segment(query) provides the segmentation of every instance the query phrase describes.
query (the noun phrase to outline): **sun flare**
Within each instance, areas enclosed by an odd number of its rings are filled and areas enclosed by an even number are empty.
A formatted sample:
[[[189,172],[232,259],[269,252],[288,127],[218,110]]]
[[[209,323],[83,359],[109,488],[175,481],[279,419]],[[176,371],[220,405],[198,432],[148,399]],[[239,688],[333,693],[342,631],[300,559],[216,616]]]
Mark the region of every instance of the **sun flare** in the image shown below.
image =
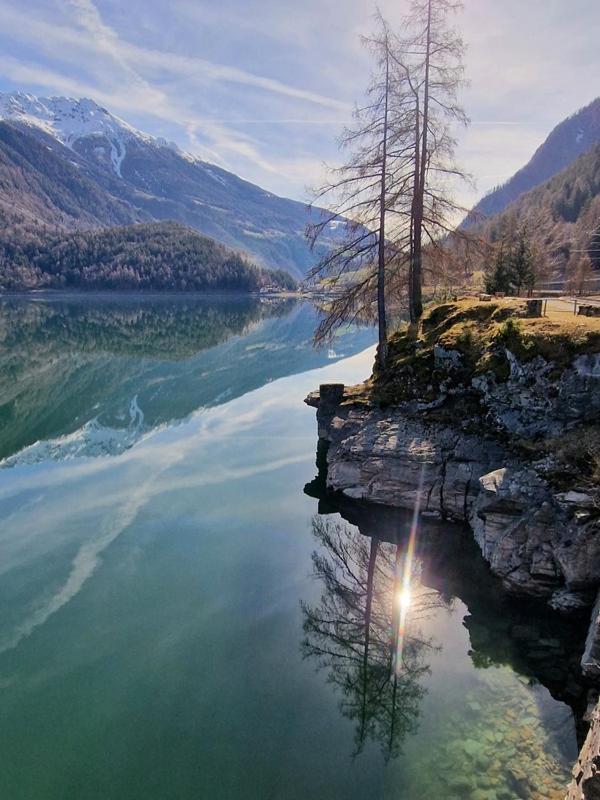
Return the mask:
[[[407,588],[398,591],[396,596],[396,600],[399,607],[401,611],[407,611],[410,606],[411,602],[411,591]]]

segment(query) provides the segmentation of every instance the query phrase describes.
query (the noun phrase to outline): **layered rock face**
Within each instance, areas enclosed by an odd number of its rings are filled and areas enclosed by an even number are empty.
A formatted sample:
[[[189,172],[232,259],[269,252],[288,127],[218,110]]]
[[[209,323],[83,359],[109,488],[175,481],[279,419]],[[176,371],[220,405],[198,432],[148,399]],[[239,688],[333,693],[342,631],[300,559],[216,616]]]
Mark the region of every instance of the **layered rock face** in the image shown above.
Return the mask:
[[[577,761],[573,769],[573,780],[569,786],[567,795],[565,800],[600,800],[600,708],[596,707],[592,715],[591,722],[588,734]]]
[[[342,385],[328,385],[306,399],[308,404],[316,407],[320,436],[329,442],[327,484],[349,497],[402,508],[419,508],[423,514],[469,523],[486,560],[510,591],[548,598],[554,609],[570,612],[591,606],[600,578],[600,530],[596,497],[586,491],[557,492],[545,478],[553,466],[543,459],[527,463],[508,448],[497,433],[517,435],[556,435],[578,423],[596,419],[600,408],[600,355],[580,356],[554,378],[551,365],[540,359],[523,364],[509,352],[510,375],[502,382],[492,374],[473,378],[470,390],[478,393],[487,422],[481,425],[481,433],[465,431],[464,420],[458,419],[450,425],[430,420],[413,404],[384,410],[370,405],[365,398],[346,393]],[[439,348],[435,358],[451,370],[461,358]]]
[[[490,422],[498,429],[513,435],[524,436],[553,436],[559,434],[572,425],[597,418],[600,413],[600,354],[583,354],[574,359],[571,365],[557,375],[555,365],[539,356],[527,362],[521,362],[507,349],[506,354],[510,370],[506,380],[499,380],[492,372],[473,378],[471,386],[481,394],[482,401],[488,410]]]
[[[398,412],[343,403],[334,407],[329,400],[321,402],[318,395],[312,395],[306,401],[318,407],[319,435],[329,442],[327,482],[330,488],[341,491],[348,497],[401,508],[414,509],[418,501],[421,512],[457,521],[467,520],[474,501],[478,494],[478,479],[505,459],[503,448],[496,443],[443,426],[429,425]],[[322,386],[322,390],[330,399],[331,389]]]

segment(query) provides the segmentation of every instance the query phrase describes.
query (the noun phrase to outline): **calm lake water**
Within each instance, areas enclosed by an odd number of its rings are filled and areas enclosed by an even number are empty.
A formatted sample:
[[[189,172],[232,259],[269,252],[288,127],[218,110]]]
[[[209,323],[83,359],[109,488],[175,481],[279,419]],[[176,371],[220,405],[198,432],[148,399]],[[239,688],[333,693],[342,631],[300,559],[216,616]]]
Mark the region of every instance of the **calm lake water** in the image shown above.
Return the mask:
[[[386,798],[402,800],[502,800],[561,797],[576,750],[575,720],[582,702],[576,671],[579,631],[537,607],[509,601],[490,576],[467,531],[422,520],[410,563],[410,515],[369,508],[327,496],[317,472],[315,413],[301,399],[323,381],[358,382],[371,371],[373,331],[345,330],[330,350],[315,352],[310,345],[316,315],[309,305],[248,300],[59,298],[0,302],[0,797],[9,800],[321,800]]]

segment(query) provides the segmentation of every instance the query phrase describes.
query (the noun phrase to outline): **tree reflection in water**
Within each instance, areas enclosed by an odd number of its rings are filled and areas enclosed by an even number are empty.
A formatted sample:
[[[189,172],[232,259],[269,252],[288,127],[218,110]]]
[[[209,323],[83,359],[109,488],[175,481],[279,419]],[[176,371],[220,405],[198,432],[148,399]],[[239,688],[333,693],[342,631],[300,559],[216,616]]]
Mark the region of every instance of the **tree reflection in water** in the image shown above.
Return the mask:
[[[375,536],[365,537],[359,531],[339,520],[315,515],[312,521],[313,532],[321,547],[312,555],[314,574],[324,584],[320,602],[314,607],[303,603],[304,623],[303,655],[317,660],[319,668],[327,669],[330,682],[342,690],[341,711],[347,718],[356,721],[355,754],[359,754],[368,738],[378,742],[387,760],[399,755],[404,737],[416,731],[421,701],[425,693],[422,680],[429,671],[427,656],[437,645],[423,636],[418,625],[436,609],[450,605],[438,592],[423,587],[419,582],[420,562],[410,560],[409,538],[399,536],[396,542],[383,541]],[[407,593],[405,571],[410,577],[410,599]]]

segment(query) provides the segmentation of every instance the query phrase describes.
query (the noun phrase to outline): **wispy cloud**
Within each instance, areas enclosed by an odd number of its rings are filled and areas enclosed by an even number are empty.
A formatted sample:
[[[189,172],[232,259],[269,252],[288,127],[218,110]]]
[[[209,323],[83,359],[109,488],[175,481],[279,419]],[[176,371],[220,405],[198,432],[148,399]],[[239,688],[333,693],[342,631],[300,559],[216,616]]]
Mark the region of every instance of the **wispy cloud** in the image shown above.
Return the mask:
[[[239,171],[239,163],[250,163],[261,172],[281,176],[289,167],[294,176],[313,174],[320,165],[320,159],[282,157],[266,152],[264,146],[247,132],[239,129],[246,125],[289,125],[342,124],[351,111],[348,103],[268,77],[231,66],[130,43],[104,22],[97,6],[90,0],[64,0],[62,7],[64,14],[59,24],[36,18],[29,24],[30,17],[13,8],[0,5],[0,19],[16,38],[43,46],[46,53],[60,52],[67,61],[69,74],[34,62],[5,55],[0,57],[0,68],[5,76],[19,84],[40,86],[56,92],[74,95],[88,95],[117,112],[135,113],[159,120],[170,126],[177,125],[187,133],[187,142],[180,142],[185,148],[234,171]],[[230,85],[285,99],[307,109],[303,118],[235,120],[198,114],[191,99],[196,91],[205,92],[209,85]],[[160,85],[172,78],[186,82],[186,93],[174,94],[144,76],[144,72],[151,74],[160,73]],[[87,81],[71,77],[73,65],[85,58],[86,72],[97,79]],[[339,112],[340,120],[321,120],[313,114],[315,108]]]
[[[336,132],[349,118],[353,99],[359,100],[367,80],[368,63],[357,36],[369,28],[372,9],[361,0],[325,3],[309,0],[300,5],[273,0],[221,0],[218,8],[205,0],[173,0],[166,16],[160,0],[130,0],[126,6],[102,0],[30,0],[25,9],[17,0],[0,0],[0,87],[92,96],[136,126],[167,138],[277,192],[302,196],[305,172],[316,175],[323,160],[336,160]],[[600,8],[595,0],[579,0],[577,15],[561,0],[506,1],[472,0],[458,20],[468,45],[467,71],[472,84],[463,96],[474,125],[460,141],[464,167],[481,180],[480,191],[488,188],[489,175],[512,173],[531,156],[530,143],[568,114],[592,99],[597,92],[600,58],[595,33],[600,23]],[[381,9],[395,25],[401,21],[408,0],[381,0]],[[511,130],[524,132],[520,141],[504,136]],[[477,153],[487,149],[485,166]]]

